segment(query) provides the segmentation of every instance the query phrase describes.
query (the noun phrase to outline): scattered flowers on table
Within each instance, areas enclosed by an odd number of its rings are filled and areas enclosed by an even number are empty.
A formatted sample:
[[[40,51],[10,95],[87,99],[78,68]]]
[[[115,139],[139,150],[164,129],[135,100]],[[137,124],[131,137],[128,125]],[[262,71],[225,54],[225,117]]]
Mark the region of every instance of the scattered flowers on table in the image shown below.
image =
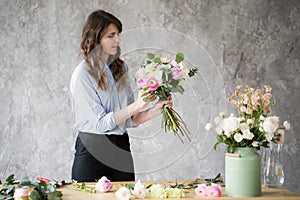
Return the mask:
[[[146,92],[150,91],[154,94],[161,100],[167,100],[169,95],[169,94],[178,92],[182,94],[184,93],[184,89],[183,84],[186,79],[195,75],[198,69],[194,68],[189,70],[185,65],[183,61],[185,56],[181,53],[177,53],[176,58],[174,59],[155,57],[155,55],[151,53],[148,53],[148,59],[144,65],[137,71],[136,76],[136,84]],[[182,119],[180,115],[172,108],[163,106],[163,115],[162,126],[165,132],[172,131],[183,143],[182,136],[186,136],[191,142],[189,135],[190,134],[186,124]]]
[[[128,200],[132,198],[137,198],[142,199],[147,198],[147,194],[149,194],[148,197],[155,198],[180,198],[184,197],[184,189],[179,187],[165,186],[158,184],[152,184],[145,187],[143,183],[139,180],[134,184],[127,184],[125,185],[120,187],[116,192],[116,197],[120,200]]]
[[[109,179],[108,180],[106,176],[103,176],[101,179],[100,178],[96,184],[96,189],[100,192],[107,192],[111,190],[113,186],[113,185]]]
[[[267,148],[268,148],[270,142],[279,143],[284,143],[284,134],[285,130],[290,130],[290,123],[285,120],[281,126],[280,121],[278,116],[268,116],[271,114],[271,110],[270,106],[275,104],[275,101],[272,101],[271,87],[267,85],[262,88],[255,89],[247,85],[243,90],[241,85],[236,87],[236,91],[232,93],[228,99],[231,104],[236,107],[239,114],[238,116],[231,114],[228,117],[224,112],[220,113],[218,117],[214,118],[215,126],[210,123],[206,124],[205,128],[208,130],[212,130],[216,132],[217,136],[217,141],[213,148],[216,149],[217,145],[221,143],[228,145],[226,152],[233,153],[235,147],[253,147],[259,150],[261,146]]]

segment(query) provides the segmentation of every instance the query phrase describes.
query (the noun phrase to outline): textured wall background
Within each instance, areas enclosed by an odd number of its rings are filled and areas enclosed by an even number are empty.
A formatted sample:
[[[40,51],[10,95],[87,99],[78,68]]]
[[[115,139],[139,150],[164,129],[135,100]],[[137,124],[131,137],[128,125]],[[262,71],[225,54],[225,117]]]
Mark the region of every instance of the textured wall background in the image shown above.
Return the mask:
[[[224,173],[224,146],[213,152],[212,148],[216,137],[204,130],[204,125],[221,111],[231,112],[231,108],[226,101],[226,95],[233,91],[238,84],[250,84],[254,86],[269,84],[273,87],[273,94],[277,102],[272,114],[280,116],[281,120],[290,120],[293,129],[286,136],[283,154],[283,160],[285,175],[285,186],[291,190],[300,194],[300,165],[299,150],[300,140],[299,129],[300,111],[298,105],[300,94],[300,43],[299,39],[300,27],[300,0],[256,0],[252,1],[240,0],[229,0],[225,1],[211,0],[164,1],[152,0],[141,1],[136,0],[85,1],[55,0],[51,1],[39,0],[24,1],[20,0],[0,0],[0,7],[0,50],[1,60],[0,83],[1,94],[0,99],[0,180],[14,172],[18,178],[27,175],[31,177],[41,176],[57,179],[70,179],[70,173],[73,156],[74,141],[76,134],[72,127],[73,115],[68,87],[72,71],[80,61],[78,54],[81,30],[85,18],[91,11],[101,8],[111,12],[122,20],[124,27],[122,42],[123,57],[130,67],[132,74],[142,61],[146,52],[151,51],[169,55],[180,50],[186,55],[186,61],[201,68],[199,76],[188,82],[185,96],[174,95],[174,107],[181,113],[188,124],[192,133],[192,143],[182,144],[170,134],[163,134],[160,130],[160,117],[137,128],[129,130],[131,137],[137,173],[136,178],[144,180],[173,179],[190,179],[213,176],[220,172]]]

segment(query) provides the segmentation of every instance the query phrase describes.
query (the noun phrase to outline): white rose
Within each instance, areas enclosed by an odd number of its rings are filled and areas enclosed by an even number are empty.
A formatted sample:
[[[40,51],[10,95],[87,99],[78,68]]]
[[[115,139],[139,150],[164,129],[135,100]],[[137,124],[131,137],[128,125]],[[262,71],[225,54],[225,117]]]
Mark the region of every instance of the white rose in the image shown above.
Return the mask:
[[[127,188],[123,186],[124,187],[119,188],[116,192],[115,194],[118,199],[121,200],[129,200],[131,196],[130,190]]]
[[[249,128],[248,124],[244,123],[241,123],[240,125],[240,129],[242,132],[248,130]]]
[[[240,122],[238,118],[236,117],[227,117],[229,118],[225,118],[223,121],[223,128],[225,132],[232,132],[236,130],[240,127]]]
[[[142,184],[140,180],[138,180],[135,185],[133,192],[133,196],[134,195],[138,198],[145,198],[146,192],[146,191],[143,184]]]
[[[259,144],[257,141],[253,141],[252,144],[253,147],[258,147],[258,143]]]
[[[216,131],[217,135],[221,135],[223,131],[222,127],[220,125],[216,127]]]
[[[265,118],[264,122],[263,123],[263,129],[268,133],[274,133],[277,129],[279,126],[279,117],[275,116],[273,116]]]
[[[243,140],[243,136],[239,133],[238,133],[234,135],[234,138],[236,142],[241,142]]]
[[[215,117],[214,121],[217,126],[222,120],[222,118],[217,116],[218,117]]]
[[[254,136],[254,134],[250,132],[250,129],[247,129],[242,131],[243,133],[243,138],[250,140],[252,140]]]
[[[212,124],[211,123],[207,123],[205,127],[206,130],[210,131],[212,128]]]

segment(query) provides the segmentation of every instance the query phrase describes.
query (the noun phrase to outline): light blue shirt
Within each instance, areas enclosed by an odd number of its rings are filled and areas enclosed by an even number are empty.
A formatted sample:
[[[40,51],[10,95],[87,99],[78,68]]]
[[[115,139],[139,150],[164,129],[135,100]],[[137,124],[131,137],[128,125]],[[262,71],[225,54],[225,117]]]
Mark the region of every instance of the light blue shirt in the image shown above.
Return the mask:
[[[75,69],[73,72],[70,83],[70,88],[73,99],[73,107],[75,110],[75,118],[76,122],[74,126],[78,131],[99,134],[106,134],[123,135],[127,128],[132,127],[132,122],[131,118],[128,119],[120,125],[116,125],[113,113],[122,109],[134,101],[134,97],[133,92],[129,85],[123,86],[121,90],[117,91],[116,82],[111,72],[110,68],[106,65],[104,71],[107,77],[109,84],[109,88],[105,90],[100,90],[97,83],[87,70],[87,65],[86,61],[82,61]],[[127,74],[128,73],[128,69],[127,65],[123,65]]]

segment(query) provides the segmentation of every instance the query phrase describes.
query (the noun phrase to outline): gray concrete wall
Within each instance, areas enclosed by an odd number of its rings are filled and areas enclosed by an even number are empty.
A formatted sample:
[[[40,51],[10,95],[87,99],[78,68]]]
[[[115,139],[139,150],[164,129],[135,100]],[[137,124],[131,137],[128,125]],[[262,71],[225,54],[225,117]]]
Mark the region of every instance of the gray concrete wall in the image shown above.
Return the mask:
[[[286,141],[283,147],[283,162],[285,174],[285,186],[300,195],[299,152],[300,139],[299,130],[300,111],[298,105],[300,94],[300,40],[300,1],[296,0],[238,0],[223,1],[219,0],[164,0],[111,0],[107,1],[27,0],[0,0],[0,53],[1,57],[0,78],[0,180],[14,172],[18,178],[26,175],[32,178],[39,176],[56,179],[70,179],[70,175],[76,131],[72,127],[74,121],[70,98],[69,82],[72,71],[80,61],[78,54],[81,30],[85,18],[91,11],[101,8],[111,12],[122,20],[124,27],[122,38],[123,59],[128,63],[132,75],[143,60],[145,53],[149,51],[161,53],[167,55],[181,51],[185,54],[188,63],[199,66],[200,72],[197,77],[187,82],[185,96],[174,94],[174,106],[187,122],[191,131],[192,142],[181,144],[171,133],[165,134],[160,129],[160,117],[137,128],[129,130],[137,173],[135,178],[144,180],[177,179],[189,179],[211,177],[220,172],[224,174],[224,158],[225,146],[220,146],[217,151],[211,150],[215,141],[215,135],[204,130],[204,125],[222,111],[230,112],[235,110],[226,102],[226,97],[239,84],[250,84],[254,86],[269,84],[273,87],[273,94],[277,104],[273,108],[273,114],[277,115],[283,120],[290,120],[293,129],[286,135]]]

